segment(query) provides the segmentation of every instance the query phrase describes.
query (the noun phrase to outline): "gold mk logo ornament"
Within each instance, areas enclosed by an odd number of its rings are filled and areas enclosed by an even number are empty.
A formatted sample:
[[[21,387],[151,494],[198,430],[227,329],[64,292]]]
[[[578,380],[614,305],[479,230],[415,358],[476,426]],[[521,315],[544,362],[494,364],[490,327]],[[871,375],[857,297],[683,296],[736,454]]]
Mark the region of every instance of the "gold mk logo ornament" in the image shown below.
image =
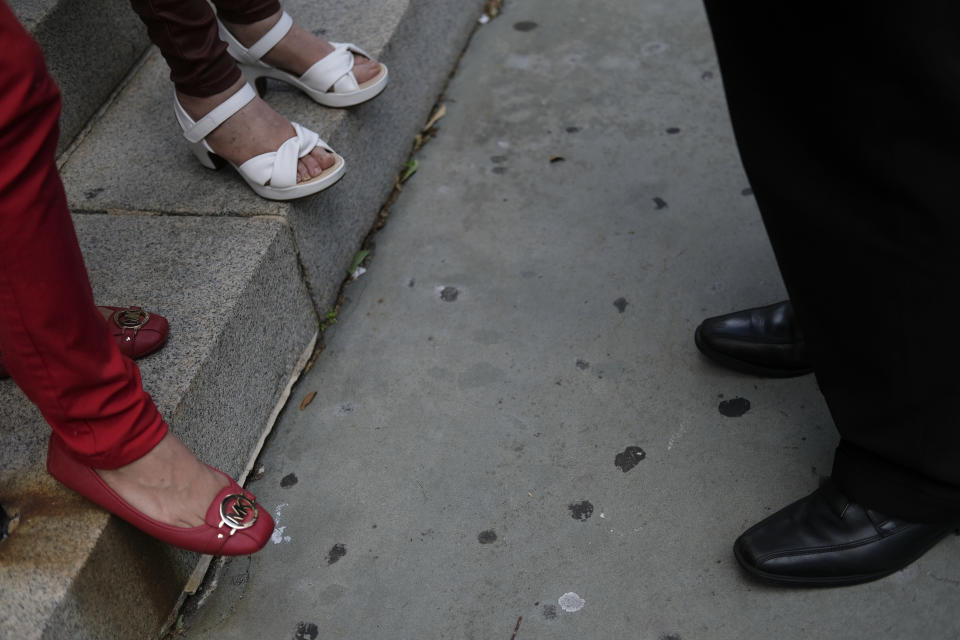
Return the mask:
[[[218,527],[228,526],[231,530],[231,536],[238,530],[250,528],[255,524],[258,518],[258,510],[255,501],[241,494],[232,494],[225,497],[221,503],[220,508],[221,523]]]

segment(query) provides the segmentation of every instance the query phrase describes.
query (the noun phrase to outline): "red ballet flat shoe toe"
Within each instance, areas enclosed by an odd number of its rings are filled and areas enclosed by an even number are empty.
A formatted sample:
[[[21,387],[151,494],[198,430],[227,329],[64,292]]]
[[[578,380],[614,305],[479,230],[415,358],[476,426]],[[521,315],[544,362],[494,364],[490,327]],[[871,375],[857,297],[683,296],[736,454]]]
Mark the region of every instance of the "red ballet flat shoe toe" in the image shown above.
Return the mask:
[[[132,507],[106,484],[95,470],[75,460],[59,437],[52,435],[49,442],[47,465],[49,473],[63,484],[151,536],[174,546],[199,553],[215,555],[248,555],[260,550],[270,538],[274,529],[274,523],[269,513],[256,503],[256,498],[237,484],[234,480],[219,470],[213,469],[228,478],[229,484],[217,494],[207,511],[204,525],[187,528],[162,523],[147,516]]]
[[[133,359],[140,358],[156,351],[165,343],[169,333],[169,324],[166,318],[158,314],[149,312],[137,306],[123,307],[102,306],[99,308],[110,310],[108,325],[122,353]]]
[[[166,318],[158,314],[149,312],[137,306],[124,307],[101,306],[97,308],[111,312],[104,317],[121,352],[128,357],[134,359],[140,358],[156,351],[165,343],[169,334],[169,324]],[[9,377],[3,363],[2,354],[0,354],[0,379]]]

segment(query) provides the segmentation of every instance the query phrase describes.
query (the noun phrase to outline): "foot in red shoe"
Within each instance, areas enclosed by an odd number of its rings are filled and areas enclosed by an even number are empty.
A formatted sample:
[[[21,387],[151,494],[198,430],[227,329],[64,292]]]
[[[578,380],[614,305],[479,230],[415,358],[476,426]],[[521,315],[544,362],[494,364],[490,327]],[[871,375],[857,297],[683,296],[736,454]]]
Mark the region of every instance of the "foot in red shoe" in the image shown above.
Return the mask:
[[[134,359],[143,357],[158,350],[166,342],[169,332],[169,324],[166,318],[156,313],[151,313],[136,306],[125,307],[97,306],[115,339],[121,352],[128,357]],[[8,378],[8,373],[3,364],[2,355],[0,353],[0,378]]]
[[[256,498],[225,474],[199,461],[169,432],[163,441],[140,460],[115,470],[95,470],[75,460],[61,439],[54,434],[50,440],[47,464],[48,471],[62,483],[153,537],[178,547],[205,554],[220,555],[246,555],[260,550],[272,536],[274,523],[268,512],[256,503]]]
[[[100,306],[98,308],[107,323],[122,353],[128,357],[135,359],[143,357],[158,350],[165,342],[169,333],[169,324],[166,318],[158,314],[149,312],[137,306],[124,307]]]

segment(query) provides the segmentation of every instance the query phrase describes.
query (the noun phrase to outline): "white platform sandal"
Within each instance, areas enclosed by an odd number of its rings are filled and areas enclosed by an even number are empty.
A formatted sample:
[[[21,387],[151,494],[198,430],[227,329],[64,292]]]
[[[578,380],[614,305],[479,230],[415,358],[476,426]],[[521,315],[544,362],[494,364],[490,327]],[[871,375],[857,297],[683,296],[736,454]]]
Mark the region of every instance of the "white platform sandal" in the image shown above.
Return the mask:
[[[277,151],[257,155],[238,166],[232,165],[252,189],[260,196],[272,200],[289,200],[313,194],[329,187],[342,177],[345,167],[344,159],[337,154],[314,132],[291,121],[296,134],[284,142]],[[202,165],[211,169],[216,169],[225,164],[225,160],[216,154],[205,141],[206,136],[256,97],[256,91],[246,82],[238,91],[195,123],[185,111],[175,95],[174,106],[177,119],[193,152]],[[335,160],[333,165],[309,181],[297,182],[297,168],[299,159],[307,155],[317,146],[332,154]]]
[[[293,25],[293,19],[284,11],[279,21],[259,40],[247,49],[218,21],[220,37],[228,46],[228,53],[237,60],[242,72],[249,82],[255,85],[262,78],[272,78],[295,86],[321,105],[332,107],[347,107],[367,101],[378,95],[387,86],[388,74],[387,67],[380,62],[380,71],[375,77],[359,85],[353,72],[355,53],[373,60],[372,56],[351,43],[330,43],[335,50],[317,62],[299,77],[274,67],[261,60],[287,33]]]

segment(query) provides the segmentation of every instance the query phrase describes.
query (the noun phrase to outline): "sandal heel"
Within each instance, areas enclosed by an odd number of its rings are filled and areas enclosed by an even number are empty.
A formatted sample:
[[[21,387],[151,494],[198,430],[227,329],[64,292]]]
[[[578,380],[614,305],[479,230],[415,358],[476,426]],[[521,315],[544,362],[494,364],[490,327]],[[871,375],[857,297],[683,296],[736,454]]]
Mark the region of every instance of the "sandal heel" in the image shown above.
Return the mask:
[[[268,86],[267,77],[261,76],[256,78],[253,82],[255,88],[258,93],[258,95],[262,97],[266,95]]]
[[[223,158],[209,150],[204,141],[190,144],[191,151],[203,167],[213,170],[217,170],[223,167],[227,163]]]
[[[246,82],[254,87],[261,97],[266,94],[267,86],[266,77],[262,71],[251,65],[240,63],[238,66]]]

